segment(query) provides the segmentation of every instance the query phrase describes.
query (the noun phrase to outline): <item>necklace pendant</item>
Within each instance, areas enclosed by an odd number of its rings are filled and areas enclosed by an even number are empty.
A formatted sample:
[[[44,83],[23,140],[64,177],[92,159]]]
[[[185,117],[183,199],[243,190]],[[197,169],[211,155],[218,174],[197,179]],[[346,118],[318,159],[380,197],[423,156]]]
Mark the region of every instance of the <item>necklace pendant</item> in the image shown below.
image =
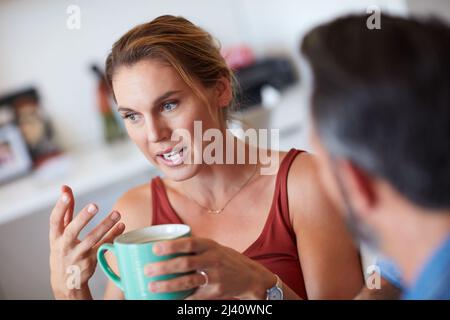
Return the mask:
[[[223,210],[224,209],[212,210],[211,209],[207,211],[209,212],[207,213],[214,214],[220,214]]]

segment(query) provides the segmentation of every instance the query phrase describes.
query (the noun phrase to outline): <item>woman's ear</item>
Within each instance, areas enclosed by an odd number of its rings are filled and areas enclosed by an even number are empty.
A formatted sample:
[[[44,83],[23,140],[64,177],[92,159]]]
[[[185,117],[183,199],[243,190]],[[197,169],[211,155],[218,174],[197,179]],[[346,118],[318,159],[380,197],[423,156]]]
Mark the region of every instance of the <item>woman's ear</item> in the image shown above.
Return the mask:
[[[221,77],[217,82],[216,87],[216,95],[219,107],[223,108],[229,106],[232,100],[233,96],[232,90],[231,81],[225,77]]]

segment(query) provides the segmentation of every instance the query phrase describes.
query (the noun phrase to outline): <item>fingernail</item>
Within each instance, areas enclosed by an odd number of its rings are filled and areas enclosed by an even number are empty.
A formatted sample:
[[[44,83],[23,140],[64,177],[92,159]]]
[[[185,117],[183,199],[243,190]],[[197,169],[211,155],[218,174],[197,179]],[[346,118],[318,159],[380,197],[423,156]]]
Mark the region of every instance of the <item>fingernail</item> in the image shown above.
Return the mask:
[[[65,193],[63,193],[61,197],[62,202],[67,204],[69,202],[69,198],[67,194]]]
[[[153,247],[153,252],[156,254],[162,254],[163,252],[163,247],[161,245],[155,244]]]
[[[87,211],[92,214],[96,212],[97,211],[97,207],[95,205],[91,204],[88,206],[88,207]]]
[[[153,270],[150,266],[146,266],[144,269],[144,274],[148,276],[151,276],[153,274]]]
[[[114,211],[111,215],[111,219],[115,221],[119,220],[120,218],[120,214],[118,212]]]
[[[153,292],[156,292],[157,290],[157,285],[153,283],[149,283],[149,290]]]

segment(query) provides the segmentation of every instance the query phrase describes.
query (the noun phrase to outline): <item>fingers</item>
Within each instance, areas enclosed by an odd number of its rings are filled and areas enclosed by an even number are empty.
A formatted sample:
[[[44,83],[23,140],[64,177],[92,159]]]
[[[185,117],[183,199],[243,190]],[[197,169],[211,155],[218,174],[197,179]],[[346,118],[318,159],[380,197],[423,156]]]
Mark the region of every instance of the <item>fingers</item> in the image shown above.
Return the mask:
[[[213,290],[211,289],[208,290],[208,288],[200,288],[197,290],[191,295],[185,298],[185,300],[201,300],[218,299],[217,295],[216,297]]]
[[[114,211],[106,218],[87,235],[81,242],[77,247],[77,251],[81,252],[85,252],[91,249],[111,230],[116,224],[120,219],[120,214],[116,211]],[[116,227],[116,233],[118,230]]]
[[[73,217],[74,207],[75,202],[74,197],[72,190],[69,186],[64,185],[64,186],[61,187],[61,192],[67,194],[69,198],[69,205],[65,213],[64,218],[64,227],[65,227],[71,222]]]
[[[170,280],[160,281],[154,281],[149,283],[148,289],[153,292],[173,292],[191,289],[199,287],[205,283],[205,279],[202,275],[197,273],[181,276]]]
[[[73,241],[78,238],[80,232],[88,223],[94,216],[98,211],[98,207],[94,204],[90,204],[84,208],[69,224],[64,231],[64,236],[68,242]]]
[[[166,241],[161,241],[154,245],[153,250],[155,254],[160,255],[166,255],[178,253],[200,253],[205,251],[215,245],[214,241],[207,239],[192,237],[187,237],[178,239]]]
[[[113,243],[113,242],[115,238],[123,233],[126,227],[124,223],[120,222],[121,223],[116,224],[112,230],[100,241],[94,246],[94,250],[96,251],[102,244],[107,243]]]
[[[225,291],[225,287],[223,282],[221,283],[219,274],[215,269],[206,270],[206,276],[199,273],[196,274],[201,277],[202,277],[202,281],[197,290],[192,294],[184,300],[199,300],[218,299],[229,298],[235,296],[230,293]]]
[[[144,267],[144,271],[145,275],[153,277],[154,276],[177,273],[182,273],[200,269],[206,268],[208,264],[204,256],[200,255],[191,255],[187,256],[182,256],[159,262],[148,264]]]
[[[51,213],[50,218],[50,239],[54,239],[62,235],[64,228],[64,217],[71,204],[69,203],[75,201],[71,201],[70,197],[66,192],[62,192],[58,200]]]

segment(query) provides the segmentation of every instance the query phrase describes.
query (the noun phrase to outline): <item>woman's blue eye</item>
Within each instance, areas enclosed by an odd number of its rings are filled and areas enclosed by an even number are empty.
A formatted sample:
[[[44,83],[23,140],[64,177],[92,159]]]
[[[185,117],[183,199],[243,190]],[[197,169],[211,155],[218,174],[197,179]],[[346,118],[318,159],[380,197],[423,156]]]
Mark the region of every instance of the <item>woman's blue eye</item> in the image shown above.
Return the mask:
[[[175,102],[167,102],[162,105],[162,111],[166,111],[165,112],[171,111],[177,107],[179,105]]]
[[[137,118],[137,114],[133,113],[129,113],[131,114],[125,114],[127,115],[123,116],[123,118],[129,120],[134,121],[138,120],[135,118]]]

